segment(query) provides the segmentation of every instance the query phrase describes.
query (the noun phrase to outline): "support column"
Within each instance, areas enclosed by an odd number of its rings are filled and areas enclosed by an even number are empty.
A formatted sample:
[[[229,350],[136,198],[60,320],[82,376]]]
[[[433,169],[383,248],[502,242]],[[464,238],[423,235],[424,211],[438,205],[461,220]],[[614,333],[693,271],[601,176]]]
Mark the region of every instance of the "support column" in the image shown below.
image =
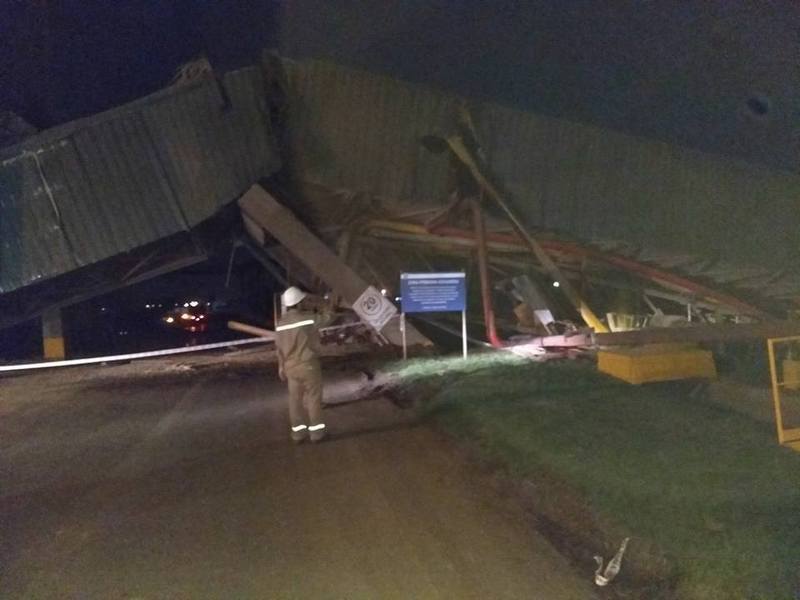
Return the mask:
[[[47,311],[42,314],[42,324],[43,352],[45,360],[63,360],[65,357],[65,346],[63,334],[61,308],[56,308]]]
[[[481,290],[481,294],[487,339],[493,347],[499,348],[504,345],[496,333],[495,316],[492,303],[491,286],[488,267],[488,253],[486,239],[485,222],[480,199],[472,198],[470,201],[473,217]]]

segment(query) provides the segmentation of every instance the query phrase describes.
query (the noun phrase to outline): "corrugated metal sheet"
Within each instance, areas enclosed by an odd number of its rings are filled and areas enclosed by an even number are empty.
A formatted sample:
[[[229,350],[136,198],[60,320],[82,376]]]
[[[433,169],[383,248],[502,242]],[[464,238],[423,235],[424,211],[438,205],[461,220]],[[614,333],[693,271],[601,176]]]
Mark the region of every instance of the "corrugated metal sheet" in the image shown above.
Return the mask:
[[[389,198],[412,199],[427,201],[439,200],[446,194],[448,161],[444,154],[432,155],[418,142],[422,136],[447,129],[453,118],[455,98],[387,78],[341,67],[330,63],[310,61],[300,63],[285,61],[289,98],[289,129],[291,134],[293,167],[302,180],[323,185],[332,189],[354,189]]]
[[[619,239],[660,252],[698,255],[702,257],[764,267],[771,271],[796,265],[800,256],[800,175],[775,171],[594,127],[513,110],[492,103],[470,103],[488,160],[532,226],[560,231],[585,240]],[[286,62],[295,146],[300,178],[333,189],[346,189],[405,200],[443,201],[447,185],[447,162],[443,155],[432,155],[419,144],[420,136],[449,130],[459,100],[455,97],[381,76],[322,62]]]
[[[0,157],[0,292],[6,292],[104,259],[195,226],[244,192],[252,183],[275,172],[280,165],[267,114],[264,80],[260,69],[250,68],[227,74],[223,82],[229,105],[213,79],[182,88],[168,89],[107,112],[44,132],[4,151]]]

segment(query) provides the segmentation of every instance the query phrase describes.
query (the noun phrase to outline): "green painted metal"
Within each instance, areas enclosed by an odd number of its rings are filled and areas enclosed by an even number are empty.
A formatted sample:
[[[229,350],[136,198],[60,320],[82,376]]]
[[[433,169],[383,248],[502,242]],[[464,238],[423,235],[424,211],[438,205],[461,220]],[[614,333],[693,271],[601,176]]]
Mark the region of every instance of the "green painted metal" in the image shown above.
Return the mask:
[[[800,295],[800,209],[800,176],[592,126],[515,110],[491,102],[469,101],[433,89],[326,62],[284,60],[291,109],[289,120],[297,178],[314,185],[392,199],[445,204],[450,177],[447,153],[430,153],[419,141],[429,133],[444,137],[458,131],[455,119],[460,107],[467,102],[488,164],[528,226],[599,244],[605,250],[663,265],[678,262],[675,270],[698,278],[778,297]]]
[[[187,86],[169,88],[120,107],[49,130],[0,151],[0,294],[101,261],[195,226],[243,193],[253,182],[277,172],[280,162],[269,122],[264,77],[260,69],[253,67],[226,74],[220,83],[211,78]]]

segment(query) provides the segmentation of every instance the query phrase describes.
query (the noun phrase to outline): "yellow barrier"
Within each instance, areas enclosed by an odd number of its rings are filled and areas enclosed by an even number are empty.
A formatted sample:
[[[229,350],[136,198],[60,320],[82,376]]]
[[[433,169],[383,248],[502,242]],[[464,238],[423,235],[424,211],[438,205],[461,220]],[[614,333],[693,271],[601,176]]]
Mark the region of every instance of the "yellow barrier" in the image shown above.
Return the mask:
[[[773,400],[778,442],[800,452],[800,427],[784,428],[784,414],[782,402],[783,398],[783,390],[795,390],[800,389],[800,361],[788,357],[781,362],[781,377],[778,371],[778,364],[776,358],[776,346],[785,346],[789,344],[800,342],[800,336],[767,339],[767,345],[769,358]]]
[[[716,379],[716,368],[712,352],[689,345],[673,344],[653,344],[645,346],[598,351],[598,370],[632,384],[637,384],[697,378],[704,379]]]

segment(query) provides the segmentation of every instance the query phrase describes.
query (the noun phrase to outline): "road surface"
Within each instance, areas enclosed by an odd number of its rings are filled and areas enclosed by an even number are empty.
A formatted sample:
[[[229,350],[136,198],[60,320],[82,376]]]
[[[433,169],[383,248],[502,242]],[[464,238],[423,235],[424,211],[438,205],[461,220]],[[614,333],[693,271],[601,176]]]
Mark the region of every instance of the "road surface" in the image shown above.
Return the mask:
[[[65,371],[0,380],[0,598],[350,598],[515,598],[552,600],[592,598],[591,569],[579,575],[531,526],[530,519],[512,498],[505,497],[446,438],[426,424],[415,422],[413,413],[380,399],[328,408],[325,413],[333,438],[318,446],[288,444],[284,388],[260,362],[191,369],[158,363]],[[338,371],[326,391],[341,395],[360,375]]]

